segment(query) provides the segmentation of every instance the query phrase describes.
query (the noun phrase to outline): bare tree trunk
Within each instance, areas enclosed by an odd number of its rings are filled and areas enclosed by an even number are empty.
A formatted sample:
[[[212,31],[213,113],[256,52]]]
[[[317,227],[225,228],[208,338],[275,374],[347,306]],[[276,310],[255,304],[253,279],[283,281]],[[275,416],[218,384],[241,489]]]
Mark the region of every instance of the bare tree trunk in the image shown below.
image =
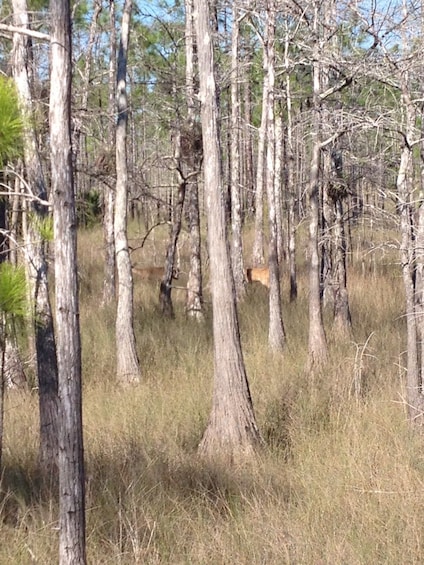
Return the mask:
[[[40,465],[47,476],[57,472],[58,460],[58,373],[52,311],[49,297],[48,268],[45,252],[46,243],[42,240],[37,225],[47,217],[48,211],[47,206],[34,201],[29,204],[31,212],[24,235],[25,239],[25,251],[32,295],[34,328],[39,392],[40,430]],[[36,134],[33,128],[33,108],[30,84],[29,62],[31,45],[27,36],[16,33],[14,39],[13,73],[25,118],[24,143],[24,154],[26,178],[32,193],[42,200],[48,199],[41,162],[38,150]],[[29,29],[29,21],[26,0],[13,0],[14,25]]]
[[[274,188],[276,212],[277,243],[278,259],[279,264],[281,267],[286,257],[286,254],[284,245],[283,216],[282,189],[282,175],[283,141],[283,126],[282,117],[279,112],[275,117],[275,161]]]
[[[232,266],[236,292],[237,300],[242,300],[246,293],[246,283],[244,275],[243,262],[242,219],[240,189],[240,113],[239,72],[238,74],[239,62],[238,52],[239,44],[239,9],[235,0],[233,6],[233,14],[231,58],[231,65],[232,69],[231,76],[231,142],[230,150],[231,162],[231,218],[232,230],[231,248]]]
[[[268,62],[266,49],[264,49],[263,60],[264,75],[262,101],[262,113],[261,122],[259,130],[257,159],[256,184],[255,213],[255,236],[252,257],[252,263],[255,265],[260,265],[264,263],[264,198],[265,176],[265,164],[266,146],[268,90]]]
[[[408,90],[408,76],[401,76],[401,101],[405,116],[405,128],[404,145],[402,150],[397,179],[397,185],[400,207],[401,229],[401,260],[406,302],[407,346],[407,404],[411,422],[415,424],[422,424],[424,417],[423,376],[421,372],[422,344],[419,339],[419,329],[417,321],[422,315],[422,311],[416,309],[416,261],[415,238],[413,222],[414,214],[414,204],[412,184],[412,152],[415,121],[415,111]]]
[[[267,20],[265,36],[265,44],[267,64],[267,75],[268,95],[266,103],[267,111],[267,170],[266,178],[268,201],[270,241],[269,242],[269,271],[270,279],[269,302],[269,326],[268,343],[272,351],[283,351],[285,343],[285,336],[282,315],[278,253],[278,241],[275,186],[275,117],[274,113],[275,57],[275,5],[274,0],[267,0]]]
[[[20,354],[17,342],[16,337],[12,336],[8,336],[5,343],[4,379],[5,385],[8,389],[14,389],[26,387],[27,380],[22,360]],[[51,462],[51,466],[54,466],[54,470],[57,471],[57,460]],[[44,470],[46,470],[46,466],[44,466]]]
[[[309,354],[308,364],[310,368],[321,364],[327,359],[327,344],[323,322],[320,289],[320,258],[318,245],[319,231],[319,215],[320,211],[319,200],[319,175],[321,155],[320,132],[321,128],[320,117],[320,75],[318,46],[315,46],[315,53],[313,57],[313,120],[312,153],[309,192],[310,220],[309,227],[309,258],[310,262],[309,273]],[[318,15],[316,13],[314,22],[317,22]]]
[[[131,264],[128,245],[127,230],[128,175],[127,168],[127,120],[128,112],[126,88],[127,58],[132,7],[132,0],[125,0],[122,22],[118,61],[117,82],[117,105],[118,119],[116,129],[116,173],[117,171],[114,229],[116,259],[118,279],[118,297],[116,322],[117,379],[124,384],[139,382],[140,378],[140,367],[136,349],[133,319],[133,282]]]
[[[200,217],[197,174],[187,182],[187,206],[188,226],[190,237],[190,265],[187,283],[186,308],[187,315],[200,321],[204,319],[203,304],[201,249]],[[194,63],[194,53],[195,31],[193,17],[193,0],[185,0],[186,14],[185,30],[186,44],[186,89],[188,109],[187,114],[187,120],[188,128],[193,131],[195,120]],[[194,153],[192,157],[197,159],[193,162],[192,172],[199,173],[201,168],[201,150],[198,154]]]
[[[204,163],[205,185],[208,191],[207,200],[208,235],[210,262],[213,317],[214,357],[214,383],[213,404],[209,422],[199,447],[200,453],[209,457],[221,457],[230,462],[241,457],[253,455],[256,446],[260,443],[260,435],[256,424],[241,347],[234,284],[232,276],[229,244],[226,236],[225,213],[222,189],[221,152],[218,127],[218,112],[214,68],[213,44],[210,31],[209,6],[207,0],[196,0],[197,36],[199,67],[201,109],[204,149]]]
[[[415,254],[416,270],[415,274],[416,280],[415,298],[416,304],[416,312],[424,312],[424,135],[424,124],[421,125],[420,162],[421,160],[420,190],[417,204],[418,208],[417,215],[417,224],[415,244]],[[421,315],[417,321],[417,326],[419,342],[421,351],[420,360],[420,375],[424,376],[424,316]],[[424,108],[421,108],[422,113]]]
[[[175,260],[178,240],[181,230],[183,209],[184,205],[186,190],[186,180],[183,178],[181,169],[179,141],[176,141],[177,146],[175,159],[177,171],[179,176],[178,195],[178,199],[174,206],[173,217],[170,239],[167,250],[164,276],[160,285],[159,301],[162,313],[167,317],[174,317],[174,312],[171,295],[172,289],[172,281],[175,270]],[[178,137],[180,136],[180,131]]]
[[[202,280],[201,245],[200,220],[199,208],[198,187],[197,179],[188,184],[188,219],[190,238],[190,265],[187,286],[186,309],[187,315],[200,321],[204,319]]]
[[[105,266],[103,288],[103,304],[109,304],[115,299],[116,289],[116,278],[115,274],[116,268],[115,250],[114,227],[115,191],[109,184],[104,182],[104,201],[103,224],[103,235],[105,254]],[[110,40],[109,83],[109,92],[108,115],[110,122],[108,130],[108,143],[109,147],[113,147],[115,132],[115,124],[113,118],[115,114],[115,95],[116,73],[116,37],[115,14],[115,0],[109,0]]]
[[[415,261],[416,265],[415,280],[415,307],[418,314],[417,323],[418,345],[420,350],[418,358],[421,387],[423,389],[422,377],[424,373],[424,317],[422,314],[424,307],[424,203],[422,189],[421,189],[418,203],[416,236],[415,243]]]
[[[335,288],[334,297],[334,327],[337,332],[345,336],[350,336],[352,328],[352,324],[349,303],[347,285],[346,248],[346,239],[344,225],[344,216],[342,196],[340,194],[335,203],[335,215],[334,238],[335,255],[334,258],[334,275],[333,279]]]
[[[334,237],[335,213],[334,201],[330,196],[331,158],[329,148],[321,150],[321,167],[322,171],[320,177],[321,181],[320,202],[320,208],[321,212],[320,219],[320,236],[319,234],[321,252],[320,255],[320,273],[321,295],[324,307],[334,308],[334,283],[333,279],[334,275]],[[325,111],[326,118],[321,121],[321,128],[323,120],[327,124],[330,118]]]
[[[243,86],[243,95],[241,97],[244,102],[243,114],[244,118],[242,131],[243,139],[243,156],[242,163],[243,167],[241,184],[245,193],[245,207],[247,208],[248,214],[252,214],[254,209],[255,196],[254,177],[253,152],[253,146],[251,129],[252,105],[252,99],[251,86],[248,77],[248,73],[245,72],[241,78],[241,83]],[[242,70],[249,67],[252,57],[252,49],[248,49]]]
[[[290,68],[289,51],[290,43],[289,39],[290,35],[287,23],[285,29],[284,59],[284,63],[286,75],[285,86],[286,107],[287,115],[286,144],[286,183],[285,188],[288,212],[287,225],[288,247],[288,257],[290,277],[290,301],[294,301],[297,297],[297,274],[296,251],[296,195],[294,177],[295,157],[294,153],[292,107],[292,101],[290,77]]]
[[[71,137],[71,80],[72,68],[71,25],[69,0],[51,0],[50,6],[51,20],[51,52],[50,133],[54,231],[55,237],[55,279],[57,350],[60,406],[59,447],[59,500],[60,504],[59,529],[59,561],[61,565],[86,564],[85,541],[85,493],[82,426],[81,361],[77,268],[77,228],[73,179]]]
[[[17,236],[19,228],[20,228],[19,221],[22,217],[22,211],[21,192],[23,188],[23,184],[20,178],[16,175],[15,179],[14,194],[11,198],[12,205],[11,206],[10,231],[10,240],[9,259],[12,264],[16,266],[18,261],[18,247]]]
[[[0,329],[0,472],[3,473],[3,467],[2,463],[3,455],[4,431],[4,424],[5,402],[5,380],[4,376],[5,354],[5,323],[4,316],[5,315],[1,314]]]

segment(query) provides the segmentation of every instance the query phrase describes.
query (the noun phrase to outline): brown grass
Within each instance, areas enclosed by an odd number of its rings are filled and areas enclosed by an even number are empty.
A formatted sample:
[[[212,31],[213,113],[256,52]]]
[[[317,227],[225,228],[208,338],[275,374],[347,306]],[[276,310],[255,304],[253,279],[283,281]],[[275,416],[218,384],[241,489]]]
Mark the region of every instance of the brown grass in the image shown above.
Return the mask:
[[[353,321],[353,337],[345,342],[330,336],[331,353],[328,365],[312,377],[305,372],[307,340],[307,289],[302,270],[299,301],[289,304],[287,280],[283,280],[284,318],[288,339],[287,349],[283,357],[271,357],[267,349],[268,292],[260,285],[251,288],[240,312],[243,347],[256,413],[267,446],[255,464],[232,470],[198,460],[195,450],[207,422],[211,402],[212,348],[210,312],[204,325],[193,324],[183,316],[183,293],[175,290],[176,320],[164,321],[157,310],[158,290],[155,284],[139,283],[135,290],[136,334],[143,375],[143,382],[133,389],[117,389],[114,380],[114,308],[100,309],[98,300],[102,279],[100,230],[80,234],[85,449],[87,474],[87,545],[90,564],[111,564],[230,565],[331,564],[417,564],[422,563],[424,506],[423,496],[424,460],[421,435],[408,428],[403,402],[404,360],[404,330],[402,285],[395,255],[385,264],[374,264],[370,257],[350,265],[349,288]],[[36,470],[37,434],[37,398],[35,392],[8,394],[1,505],[0,564],[57,563],[57,501],[40,488]],[[153,249],[144,249],[137,261],[154,264]],[[327,311],[328,330],[332,319]]]

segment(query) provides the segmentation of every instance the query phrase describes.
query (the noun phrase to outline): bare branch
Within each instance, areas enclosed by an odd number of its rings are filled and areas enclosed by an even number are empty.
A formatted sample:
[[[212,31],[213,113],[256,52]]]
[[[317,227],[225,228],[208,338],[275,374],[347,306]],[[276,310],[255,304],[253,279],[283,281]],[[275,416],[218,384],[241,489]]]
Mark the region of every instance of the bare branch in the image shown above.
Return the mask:
[[[50,41],[50,35],[40,32],[26,28],[9,25],[0,23],[0,31],[4,31],[12,33],[18,33],[32,37],[38,39],[45,41]]]

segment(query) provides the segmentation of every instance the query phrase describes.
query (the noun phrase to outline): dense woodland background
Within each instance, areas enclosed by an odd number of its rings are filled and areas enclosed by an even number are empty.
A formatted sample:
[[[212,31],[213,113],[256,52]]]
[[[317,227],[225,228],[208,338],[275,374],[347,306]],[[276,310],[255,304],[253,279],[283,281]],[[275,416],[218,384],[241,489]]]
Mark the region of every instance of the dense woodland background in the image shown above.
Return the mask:
[[[421,495],[424,473],[422,441],[423,240],[424,235],[423,178],[423,17],[421,3],[301,2],[120,2],[71,2],[72,80],[70,119],[72,189],[78,261],[68,267],[78,278],[78,330],[81,340],[82,412],[85,468],[79,467],[86,516],[79,522],[83,550],[76,561],[60,550],[60,563],[182,563],[218,564],[418,563],[422,562],[424,503]],[[54,151],[52,60],[51,40],[58,31],[55,11],[44,1],[5,0],[0,7],[0,181],[2,186],[0,291],[2,368],[1,429],[0,563],[55,563],[63,541],[63,461],[57,460],[66,428],[61,354],[57,281],[62,274],[59,221]],[[241,374],[246,376],[251,433],[244,437],[237,403],[217,419],[217,389],[229,396],[243,387],[222,381],[228,367],[216,363],[217,350],[231,341],[216,323],[222,265],[214,265],[216,241],[211,237],[211,197],[218,194],[226,224],[226,251],[231,260],[231,290],[222,305],[234,303],[242,353]],[[216,188],[206,182],[211,145],[203,105],[199,10],[207,9],[214,50],[211,62],[216,88],[220,181]],[[121,285],[130,290],[135,369],[122,370],[128,338],[119,333]],[[268,267],[269,286],[251,280],[249,268]],[[118,255],[124,247],[132,267],[127,277]],[[76,439],[77,451],[67,452],[77,465],[83,448]],[[120,98],[120,77],[126,80],[127,101]],[[117,219],[116,197],[128,215]],[[126,158],[118,151],[125,137]],[[56,367],[55,336],[60,356]],[[20,34],[19,27],[36,33]]]

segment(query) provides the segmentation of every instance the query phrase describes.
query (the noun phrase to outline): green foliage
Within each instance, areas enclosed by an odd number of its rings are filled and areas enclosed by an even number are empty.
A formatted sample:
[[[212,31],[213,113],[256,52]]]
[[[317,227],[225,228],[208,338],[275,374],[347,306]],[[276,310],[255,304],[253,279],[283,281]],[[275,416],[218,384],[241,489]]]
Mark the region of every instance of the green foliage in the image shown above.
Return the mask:
[[[18,99],[15,87],[13,81],[9,79],[0,76],[0,168],[4,167],[7,161],[15,158],[22,154],[23,146],[22,131],[23,133],[23,121],[19,109]]]
[[[97,223],[101,217],[102,212],[100,191],[92,189],[81,197],[77,202],[77,216],[79,224],[87,227],[91,227]]]
[[[0,265],[0,312],[11,318],[21,318],[25,317],[28,311],[27,296],[27,288],[24,267],[16,267],[6,261]]]
[[[28,3],[28,9],[32,11],[39,11],[48,10],[49,8],[49,0],[29,0]]]
[[[53,241],[54,236],[53,225],[53,218],[50,214],[43,217],[35,214],[31,216],[31,222],[43,241],[49,242]]]

